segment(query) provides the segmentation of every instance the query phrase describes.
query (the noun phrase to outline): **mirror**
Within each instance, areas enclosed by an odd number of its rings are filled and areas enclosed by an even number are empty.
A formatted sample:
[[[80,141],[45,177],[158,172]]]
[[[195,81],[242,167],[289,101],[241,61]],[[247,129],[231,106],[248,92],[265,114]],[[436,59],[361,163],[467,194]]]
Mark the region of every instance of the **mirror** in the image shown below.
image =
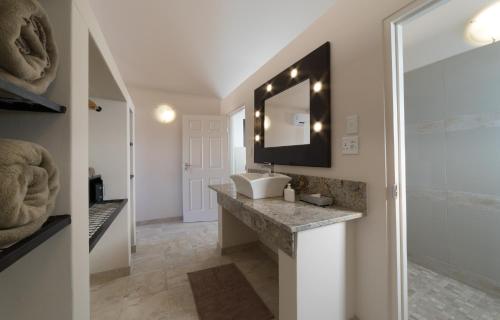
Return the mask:
[[[265,110],[264,127],[265,135],[264,148],[297,145],[306,145],[310,143],[310,80],[308,79],[266,100],[265,101]]]
[[[254,162],[296,166],[325,167],[331,167],[331,121],[330,44],[327,42],[264,83],[254,90]]]

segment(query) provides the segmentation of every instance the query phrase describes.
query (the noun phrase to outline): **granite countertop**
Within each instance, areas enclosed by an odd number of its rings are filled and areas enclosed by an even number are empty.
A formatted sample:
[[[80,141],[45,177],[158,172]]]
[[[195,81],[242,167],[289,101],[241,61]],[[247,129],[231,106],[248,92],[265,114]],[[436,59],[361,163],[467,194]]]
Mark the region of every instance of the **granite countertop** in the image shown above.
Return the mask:
[[[359,211],[355,211],[334,207],[320,207],[300,201],[293,202],[287,202],[282,197],[253,200],[236,192],[236,186],[232,183],[227,184],[213,185],[208,186],[220,195],[230,198],[241,204],[243,208],[255,213],[283,229],[289,232],[294,233],[319,227],[348,221],[358,219],[363,217],[366,213]]]

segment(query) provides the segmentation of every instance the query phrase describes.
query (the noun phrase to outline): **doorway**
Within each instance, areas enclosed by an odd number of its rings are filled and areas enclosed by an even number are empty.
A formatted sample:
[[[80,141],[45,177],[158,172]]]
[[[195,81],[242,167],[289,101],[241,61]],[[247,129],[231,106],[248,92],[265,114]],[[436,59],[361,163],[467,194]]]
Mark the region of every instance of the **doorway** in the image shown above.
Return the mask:
[[[500,138],[500,44],[496,42],[500,29],[496,18],[500,12],[500,2],[491,0],[463,1],[418,1],[386,20],[387,72],[387,141],[388,185],[393,194],[388,201],[391,226],[391,269],[395,319],[498,319],[500,315],[500,237],[500,178],[498,142]]]
[[[246,170],[246,153],[245,130],[245,108],[244,106],[237,109],[230,114],[230,154],[231,170],[231,174],[235,174],[244,173]]]

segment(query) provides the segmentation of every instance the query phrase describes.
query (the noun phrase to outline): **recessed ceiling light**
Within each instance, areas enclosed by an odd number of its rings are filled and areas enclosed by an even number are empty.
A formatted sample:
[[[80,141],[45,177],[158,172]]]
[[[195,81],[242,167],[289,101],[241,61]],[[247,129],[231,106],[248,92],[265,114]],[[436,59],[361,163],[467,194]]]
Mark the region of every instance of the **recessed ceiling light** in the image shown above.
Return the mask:
[[[493,43],[500,40],[500,2],[496,2],[483,10],[476,15],[470,22],[467,27],[466,32],[466,36],[471,43],[477,45],[485,45]]]
[[[266,86],[266,90],[269,92],[271,92],[273,87],[271,84],[269,84]]]
[[[319,81],[315,83],[313,87],[314,92],[320,92],[322,89],[322,83]]]
[[[298,74],[298,72],[297,68],[295,68],[291,70],[290,74],[291,78],[295,78]]]

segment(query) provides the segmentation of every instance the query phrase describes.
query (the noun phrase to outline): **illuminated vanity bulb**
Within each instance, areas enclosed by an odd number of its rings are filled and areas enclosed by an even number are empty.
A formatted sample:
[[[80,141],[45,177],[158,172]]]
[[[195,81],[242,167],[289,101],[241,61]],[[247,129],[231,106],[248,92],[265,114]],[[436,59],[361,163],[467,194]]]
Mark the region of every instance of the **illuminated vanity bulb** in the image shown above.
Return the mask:
[[[258,142],[260,141],[260,136],[258,133],[255,137],[255,141]]]
[[[256,111],[255,113],[255,117],[258,118],[260,117],[260,111]]]
[[[314,92],[316,92],[316,93],[321,91],[322,89],[322,83],[319,81],[315,83],[313,87]]]
[[[295,78],[298,74],[298,72],[297,68],[293,68],[295,69],[292,69],[290,74],[291,78]]]
[[[313,130],[316,132],[321,132],[322,128],[322,123],[320,122],[315,122],[313,126]]]
[[[176,116],[176,114],[175,110],[171,107],[167,105],[161,105],[157,107],[155,112],[156,118],[159,122],[164,123],[169,123],[175,120]]]
[[[273,87],[271,84],[268,84],[266,87],[267,92],[271,92]]]

